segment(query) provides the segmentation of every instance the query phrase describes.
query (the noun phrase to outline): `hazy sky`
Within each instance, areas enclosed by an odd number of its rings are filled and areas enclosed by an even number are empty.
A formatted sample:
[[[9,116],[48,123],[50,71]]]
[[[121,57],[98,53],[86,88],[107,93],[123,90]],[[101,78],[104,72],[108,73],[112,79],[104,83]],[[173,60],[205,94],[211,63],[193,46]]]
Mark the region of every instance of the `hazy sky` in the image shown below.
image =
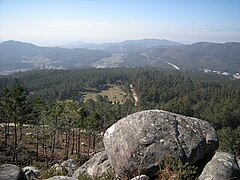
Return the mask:
[[[16,40],[35,43],[39,45],[54,44],[62,44],[74,41],[97,42],[110,42],[120,41],[128,39],[156,38],[165,39],[186,43],[190,43],[198,41],[210,41],[217,42],[236,41],[240,42],[240,0],[0,0],[0,40],[3,41],[11,39]]]

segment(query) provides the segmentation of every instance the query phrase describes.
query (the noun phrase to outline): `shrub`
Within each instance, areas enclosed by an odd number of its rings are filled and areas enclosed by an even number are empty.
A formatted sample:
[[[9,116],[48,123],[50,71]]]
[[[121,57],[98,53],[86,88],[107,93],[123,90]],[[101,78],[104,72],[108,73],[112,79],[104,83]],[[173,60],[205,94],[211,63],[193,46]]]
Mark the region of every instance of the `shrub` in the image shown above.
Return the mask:
[[[112,168],[110,169],[105,173],[101,176],[97,177],[97,176],[92,178],[89,176],[85,174],[80,174],[78,177],[79,180],[117,180],[116,177],[116,175],[113,169]]]
[[[188,163],[183,163],[179,160],[177,160],[171,157],[167,157],[169,158],[166,158],[163,164],[163,165],[160,166],[160,171],[158,177],[159,180],[170,180],[168,179],[177,180],[188,180],[197,179],[197,167],[193,166]]]
[[[58,171],[55,169],[49,169],[45,171],[44,170],[41,176],[41,179],[45,179],[55,176],[64,176],[64,173],[62,171]]]

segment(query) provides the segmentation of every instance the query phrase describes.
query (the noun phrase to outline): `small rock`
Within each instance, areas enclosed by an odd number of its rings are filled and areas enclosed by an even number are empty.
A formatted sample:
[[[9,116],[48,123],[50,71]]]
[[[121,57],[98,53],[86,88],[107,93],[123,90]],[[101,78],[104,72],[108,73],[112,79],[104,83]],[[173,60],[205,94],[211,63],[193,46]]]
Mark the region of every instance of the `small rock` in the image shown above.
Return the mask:
[[[45,180],[79,180],[77,178],[65,176],[56,176],[52,177]]]
[[[18,166],[10,164],[4,164],[0,166],[0,179],[3,180],[27,180],[27,179],[24,173],[23,172]]]
[[[73,159],[68,159],[70,160],[67,160],[62,163],[61,162],[61,167],[62,167],[67,176],[72,176],[73,174],[80,166],[77,162],[77,161]]]
[[[139,175],[141,176],[137,176],[131,179],[132,180],[149,180],[149,177],[145,175]]]
[[[106,154],[106,152],[105,150],[101,152],[99,152],[96,154],[90,159],[80,167],[74,172],[73,177],[78,178],[79,175],[81,174],[85,174],[91,176],[91,177],[98,176],[98,177],[102,175],[107,172],[111,167],[108,158]]]
[[[25,176],[26,176],[28,180],[35,180],[39,179],[39,178],[41,174],[39,170],[32,166],[28,166],[26,167],[25,167],[22,169],[25,174]]]
[[[204,168],[199,178],[199,180],[207,180],[211,179],[216,180],[221,180],[236,179],[240,179],[240,170],[234,155],[224,152],[216,152],[211,161],[208,162]]]
[[[31,170],[29,172],[28,170],[25,174],[25,176],[26,176],[28,180],[38,180],[39,179],[37,175]]]
[[[49,169],[55,171],[61,174],[64,174],[64,170],[62,166],[58,163],[56,163]]]

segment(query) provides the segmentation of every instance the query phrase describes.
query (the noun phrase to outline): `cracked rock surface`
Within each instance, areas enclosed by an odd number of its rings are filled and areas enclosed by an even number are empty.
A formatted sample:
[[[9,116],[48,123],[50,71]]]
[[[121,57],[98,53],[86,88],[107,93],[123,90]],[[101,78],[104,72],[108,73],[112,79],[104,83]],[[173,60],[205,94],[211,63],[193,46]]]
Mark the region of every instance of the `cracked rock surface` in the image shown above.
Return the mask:
[[[181,160],[184,162],[194,163],[205,156],[207,154],[213,153],[218,147],[218,139],[214,128],[206,121],[195,118],[188,117],[176,114],[161,110],[148,110],[146,111],[138,112],[130,115],[120,120],[114,124],[105,132],[103,140],[110,163],[113,167],[118,175],[122,176],[126,175],[132,177],[137,174],[144,174],[150,177],[154,176],[158,170],[158,166],[165,158],[170,156]]]

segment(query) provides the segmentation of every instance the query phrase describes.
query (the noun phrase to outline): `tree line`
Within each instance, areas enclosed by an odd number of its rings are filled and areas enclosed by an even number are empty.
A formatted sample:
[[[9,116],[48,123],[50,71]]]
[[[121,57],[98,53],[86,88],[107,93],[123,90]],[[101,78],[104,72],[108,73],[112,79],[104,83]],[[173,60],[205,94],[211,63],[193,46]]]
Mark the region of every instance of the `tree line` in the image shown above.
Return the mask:
[[[82,139],[84,139],[87,147],[87,155],[95,151],[99,140],[96,139],[102,136],[104,131],[111,125],[119,119],[133,112],[133,102],[129,100],[122,104],[117,103],[113,104],[107,98],[100,95],[96,96],[96,101],[90,99],[85,102],[76,101],[71,99],[65,100],[48,101],[41,98],[29,95],[22,85],[18,84],[10,88],[6,87],[3,91],[0,104],[1,121],[1,125],[4,125],[0,135],[4,138],[0,145],[6,149],[13,149],[12,158],[11,162],[18,164],[22,161],[19,157],[20,150],[26,146],[27,146],[27,135],[24,130],[25,129],[31,130],[32,141],[34,145],[30,148],[34,151],[29,158],[37,161],[41,161],[41,156],[45,163],[47,168],[50,163],[56,162],[58,157],[57,154],[60,148],[64,150],[61,159],[66,160],[70,157],[74,156],[80,159],[83,152],[81,148],[82,143]],[[11,130],[14,133],[11,135]],[[12,123],[14,127],[11,126]]]
[[[21,73],[16,73],[10,76],[0,76],[1,104],[0,102],[1,122],[7,124],[4,128],[3,134],[4,138],[2,145],[13,148],[12,161],[17,163],[18,159],[18,152],[22,144],[22,130],[25,124],[30,124],[34,129],[34,156],[37,157],[43,156],[46,165],[56,160],[58,147],[62,147],[64,154],[64,160],[73,155],[81,156],[81,142],[82,136],[88,140],[87,147],[88,154],[96,149],[98,134],[104,131],[119,119],[137,111],[149,109],[161,109],[206,120],[210,122],[218,132],[220,140],[220,149],[226,151],[239,155],[240,153],[240,136],[239,132],[240,124],[240,82],[229,78],[197,72],[172,71],[153,68],[116,68],[112,69],[85,69],[63,70],[38,70]],[[120,83],[123,90],[127,93],[131,93],[129,85],[132,84],[138,96],[139,101],[136,107],[134,104],[134,99],[128,99],[122,104],[110,102],[108,98],[98,95],[95,101],[90,99],[85,102],[82,99],[82,93],[94,89],[99,90],[104,84]],[[14,123],[13,141],[9,141],[9,123]]]

